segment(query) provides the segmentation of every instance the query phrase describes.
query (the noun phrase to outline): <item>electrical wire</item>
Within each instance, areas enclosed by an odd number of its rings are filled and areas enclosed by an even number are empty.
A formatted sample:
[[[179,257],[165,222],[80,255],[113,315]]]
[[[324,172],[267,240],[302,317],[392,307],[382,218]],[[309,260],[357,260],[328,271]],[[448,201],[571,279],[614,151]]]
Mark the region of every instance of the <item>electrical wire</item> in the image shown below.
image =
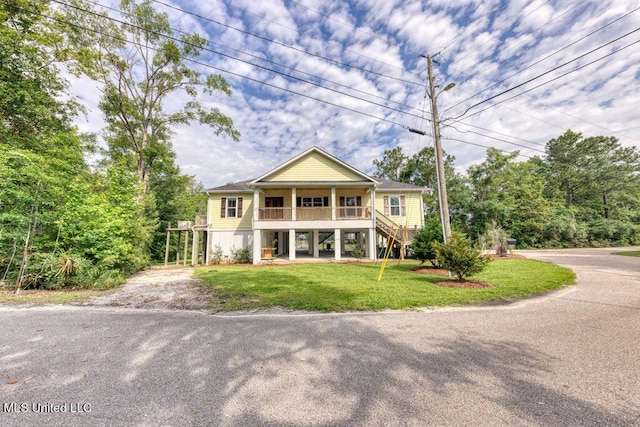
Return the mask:
[[[481,113],[502,103],[506,102],[538,88],[568,75],[588,66],[600,61],[610,56],[636,44],[640,43],[640,40],[629,44],[597,59],[590,62],[572,70],[554,78],[524,91],[514,96],[501,101],[495,103],[484,109],[474,113],[468,116],[467,118],[477,115]],[[445,119],[448,120],[454,120],[453,123],[457,123],[457,119],[462,116],[459,116],[455,118]],[[464,113],[466,114],[471,107]],[[483,103],[487,101],[483,101]],[[478,105],[482,103],[476,104]]]
[[[521,154],[518,150],[511,152],[497,148],[498,147],[487,146],[480,144],[449,137],[444,137],[441,139],[452,141],[454,141],[466,144],[484,148],[488,149],[493,148],[499,151],[504,153],[511,154],[517,153],[517,156],[524,157],[530,159],[534,158],[532,157],[527,155]]]
[[[379,103],[372,101],[353,95],[310,81],[288,74],[245,60],[205,47],[201,47],[201,49],[218,55],[242,62],[263,70],[281,75],[285,77],[323,89],[353,98],[380,107],[404,114],[420,118],[422,116],[405,111]],[[112,17],[104,16],[90,10],[85,9],[57,0],[50,0],[61,5],[69,7],[79,11],[91,14],[95,16],[103,17],[117,23],[148,32],[152,34],[166,38],[173,41],[194,47],[199,47],[192,44],[188,43],[176,37],[139,27],[135,25]]]
[[[443,111],[443,113],[473,98],[482,93],[503,83],[509,79],[552,57],[561,52],[593,35],[624,18],[639,10],[640,10],[640,6],[622,16],[587,34],[567,45],[547,55],[512,74],[484,89],[459,102]]]
[[[421,83],[391,76],[370,70],[368,70],[345,63],[340,61],[325,57],[321,55],[309,52],[299,48],[262,36],[246,31],[201,15],[193,12],[182,9],[159,0],[150,0],[169,8],[198,18],[242,33],[289,49],[311,56],[316,57],[335,64],[361,71],[365,73],[391,79],[412,85],[421,86]]]
[[[368,96],[386,101],[405,108],[420,111],[418,108],[394,101],[378,95],[372,94],[368,92],[347,86],[342,84],[298,69],[293,67],[270,60],[258,55],[228,46],[207,38],[202,38],[207,42],[256,59],[287,69],[291,70],[304,75],[351,90]],[[86,2],[130,17],[131,15],[117,8],[104,5],[98,2],[90,0],[85,0]],[[176,33],[186,35],[190,35],[190,33],[170,27],[170,30]]]
[[[524,148],[541,153],[546,154],[546,151],[530,147],[520,144],[512,142],[499,138],[484,134],[474,131],[468,130],[466,131],[460,130],[454,126],[449,126],[452,128],[461,133],[469,133],[473,134],[487,138],[492,139],[512,145]]]
[[[324,100],[302,93],[285,88],[266,82],[255,79],[199,61],[185,57],[184,61],[189,62],[204,67],[245,79],[263,85],[287,92],[323,103],[335,107],[342,109],[395,125],[407,130],[412,130],[408,126],[390,119],[380,117],[361,111]],[[130,40],[102,32],[98,30],[36,12],[23,9],[21,10],[61,23],[75,27],[82,30],[88,31],[123,42],[127,44],[145,48],[157,52],[161,51],[159,49],[143,45]],[[107,19],[112,19],[110,18],[99,15]],[[57,2],[57,0],[51,0]]]
[[[566,62],[515,86],[483,100],[467,108],[461,115],[452,118],[444,119],[447,120],[455,120],[464,116],[472,109],[487,102],[536,80],[586,56],[609,45],[618,41],[636,32],[640,31],[640,27],[639,27],[615,39],[589,51],[571,60]],[[573,70],[560,76],[519,94],[515,96],[519,96],[543,85],[550,83],[560,77],[563,77],[569,74],[601,60],[634,44],[633,43],[624,47],[587,64]]]

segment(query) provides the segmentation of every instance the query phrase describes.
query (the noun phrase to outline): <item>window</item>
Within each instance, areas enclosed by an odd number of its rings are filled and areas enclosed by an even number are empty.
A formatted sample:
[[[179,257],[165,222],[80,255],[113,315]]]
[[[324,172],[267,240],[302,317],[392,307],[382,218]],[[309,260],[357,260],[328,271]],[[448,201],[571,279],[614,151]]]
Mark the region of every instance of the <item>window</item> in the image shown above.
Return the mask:
[[[400,197],[396,196],[390,196],[390,204],[389,202],[390,210],[390,215],[393,216],[400,216]]]
[[[329,197],[297,197],[297,206],[306,208],[315,207],[325,207],[329,206]]]
[[[384,214],[391,216],[406,216],[405,200],[405,196],[392,195],[394,196],[384,196]]]
[[[243,198],[239,197],[230,197],[226,198],[221,198],[221,218],[242,218]]]

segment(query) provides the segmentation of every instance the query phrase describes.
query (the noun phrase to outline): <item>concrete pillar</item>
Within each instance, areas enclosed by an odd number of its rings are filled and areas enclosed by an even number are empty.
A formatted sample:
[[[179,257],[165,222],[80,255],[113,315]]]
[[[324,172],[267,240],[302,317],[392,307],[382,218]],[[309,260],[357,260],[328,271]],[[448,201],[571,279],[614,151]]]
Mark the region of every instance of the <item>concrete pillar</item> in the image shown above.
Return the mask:
[[[343,245],[342,242],[342,230],[340,229],[336,229],[334,230],[335,250],[334,252],[335,256],[335,260],[337,261],[341,260],[342,250]]]
[[[199,232],[194,229],[193,234],[192,252],[192,256],[191,265],[193,266],[198,265],[199,261],[199,253],[198,249],[199,245]]]
[[[296,230],[294,229],[290,229],[289,232],[289,260],[294,261],[295,261],[296,257]]]
[[[319,258],[319,230],[313,230],[313,240],[314,244],[313,251],[313,257],[315,258]]]
[[[368,230],[367,249],[368,247],[368,258],[373,261],[375,261],[377,257],[376,248],[376,230],[372,228]]]
[[[258,229],[253,229],[253,264],[256,265],[260,263],[262,255],[262,230]]]

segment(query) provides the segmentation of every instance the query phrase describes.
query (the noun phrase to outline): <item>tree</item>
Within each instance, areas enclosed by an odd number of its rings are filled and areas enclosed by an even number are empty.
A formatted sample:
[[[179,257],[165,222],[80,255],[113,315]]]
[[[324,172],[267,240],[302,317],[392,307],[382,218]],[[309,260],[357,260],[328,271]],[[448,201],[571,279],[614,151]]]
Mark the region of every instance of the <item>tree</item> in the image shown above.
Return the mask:
[[[377,170],[374,172],[373,176],[378,178],[401,182],[407,182],[403,175],[403,171],[407,158],[403,152],[401,147],[397,147],[385,150],[381,160],[374,159],[373,163]]]
[[[482,255],[481,249],[472,245],[469,239],[457,232],[453,232],[448,243],[434,243],[434,247],[439,265],[454,273],[459,281],[463,281],[465,278],[481,272],[487,266],[490,261],[490,257]]]
[[[131,0],[121,0],[119,24],[110,21],[105,12],[90,14],[91,6],[82,0],[75,0],[76,9],[66,9],[66,22],[84,22],[82,27],[71,24],[68,28],[70,40],[80,48],[77,56],[78,68],[101,83],[102,99],[100,106],[109,124],[106,131],[111,155],[123,157],[132,162],[136,170],[143,194],[147,194],[154,165],[172,152],[170,140],[171,129],[175,126],[196,121],[211,127],[215,135],[228,135],[236,142],[240,136],[232,121],[217,108],[205,108],[198,99],[199,89],[206,94],[222,93],[231,96],[231,89],[223,77],[215,74],[204,76],[193,67],[188,67],[188,60],[197,57],[208,42],[197,34],[178,34],[170,27],[167,14],[156,12],[149,0],[138,3]],[[167,100],[176,100],[179,94],[191,99],[181,106],[172,105],[172,113],[165,109]],[[88,51],[83,48],[88,45],[95,47],[96,51]],[[101,33],[86,30],[86,28],[100,28]]]
[[[431,215],[425,223],[424,227],[420,229],[413,239],[410,248],[413,255],[423,263],[428,260],[434,267],[437,266],[436,254],[433,244],[443,241],[442,234],[442,229],[440,221],[438,217]]]

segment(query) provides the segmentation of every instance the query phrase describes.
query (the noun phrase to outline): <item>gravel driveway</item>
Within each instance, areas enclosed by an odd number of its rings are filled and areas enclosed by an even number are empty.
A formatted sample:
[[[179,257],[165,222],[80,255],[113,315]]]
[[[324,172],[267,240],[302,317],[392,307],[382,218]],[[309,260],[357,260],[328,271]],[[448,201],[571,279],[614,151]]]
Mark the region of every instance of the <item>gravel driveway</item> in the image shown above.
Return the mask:
[[[211,293],[203,286],[199,286],[200,280],[191,278],[194,272],[193,268],[152,268],[137,273],[128,278],[127,282],[110,295],[92,298],[78,305],[93,306],[112,306],[133,308],[156,309],[194,310],[205,310]]]

